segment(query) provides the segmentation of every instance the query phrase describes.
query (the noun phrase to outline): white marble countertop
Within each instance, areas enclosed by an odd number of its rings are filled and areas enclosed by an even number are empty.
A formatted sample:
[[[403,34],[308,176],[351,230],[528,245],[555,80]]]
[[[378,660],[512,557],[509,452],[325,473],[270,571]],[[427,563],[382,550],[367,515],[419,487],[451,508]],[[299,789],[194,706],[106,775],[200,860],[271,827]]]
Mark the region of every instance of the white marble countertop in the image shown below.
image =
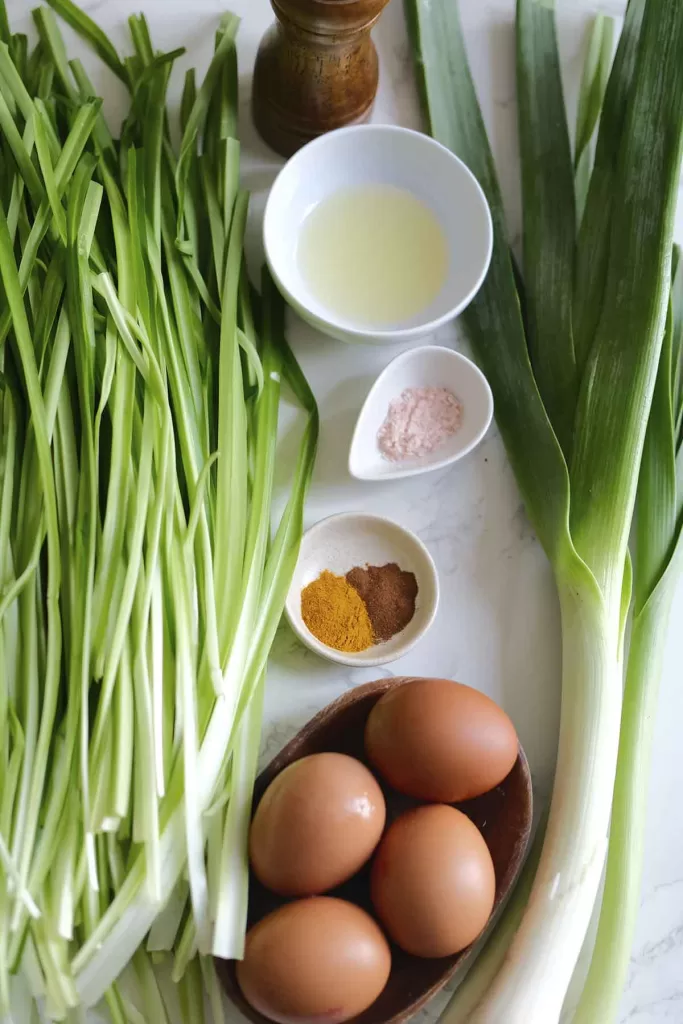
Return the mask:
[[[528,522],[495,427],[476,452],[454,468],[403,482],[371,485],[351,481],[345,466],[352,425],[370,384],[397,350],[348,347],[325,339],[298,323],[292,323],[291,339],[321,407],[322,429],[319,456],[306,514],[307,525],[334,511],[359,509],[389,515],[417,532],[430,549],[441,575],[442,598],[438,619],[428,636],[405,658],[381,670],[348,670],[321,660],[300,646],[285,625],[277,636],[269,671],[264,752],[270,756],[314,712],[349,687],[389,673],[449,676],[486,691],[510,712],[531,762],[539,805],[549,793],[555,759],[560,677],[559,618],[555,591],[548,564]],[[655,735],[642,906],[619,1024],[683,1023],[683,817],[679,809],[683,777],[680,738],[683,721],[683,688],[680,684],[683,635],[673,624],[669,638]],[[141,8],[148,17],[155,45],[166,50],[183,44],[188,50],[175,69],[170,96],[177,103],[182,69],[194,64],[202,74],[209,60],[217,17],[228,7],[243,17],[239,40],[244,182],[252,191],[252,253],[258,260],[258,225],[264,197],[281,163],[256,136],[249,113],[251,71],[258,42],[272,15],[267,0],[79,0],[123,51],[128,47],[125,17]],[[519,225],[518,171],[513,51],[514,0],[460,0],[470,57],[498,166],[513,236]],[[400,0],[392,0],[374,32],[382,67],[374,121],[420,126]],[[599,10],[619,15],[625,0],[558,0],[559,31],[570,110],[575,106],[588,14]],[[102,76],[101,65],[67,29],[69,53],[81,56],[106,99],[107,113],[118,123],[122,98],[112,78]],[[10,20],[16,31],[29,25],[31,0],[8,0]],[[284,490],[292,450],[284,434],[280,461]],[[465,347],[455,325],[439,333],[439,342]],[[683,587],[673,610],[672,623],[683,621]],[[237,1024],[238,1015],[231,1010],[228,1020]]]

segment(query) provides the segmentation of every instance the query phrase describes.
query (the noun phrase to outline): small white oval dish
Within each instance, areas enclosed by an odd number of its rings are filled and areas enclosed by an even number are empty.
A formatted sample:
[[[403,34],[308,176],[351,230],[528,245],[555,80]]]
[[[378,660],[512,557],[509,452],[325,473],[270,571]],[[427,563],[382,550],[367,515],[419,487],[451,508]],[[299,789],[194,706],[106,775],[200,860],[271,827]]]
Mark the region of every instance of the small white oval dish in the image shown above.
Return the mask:
[[[447,148],[422,133],[391,125],[358,125],[327,133],[303,147],[281,170],[270,191],[264,215],[263,236],[266,259],[280,291],[303,319],[322,331],[342,341],[393,344],[424,337],[459,314],[469,304],[484,280],[491,258],[493,235],[491,216],[483,190],[467,166]],[[448,267],[444,284],[429,305],[408,320],[383,327],[363,325],[330,312],[312,293],[299,266],[299,242],[304,223],[314,208],[339,191],[370,185],[389,185],[409,192],[431,210],[444,232],[448,253]]]
[[[361,513],[348,512],[334,515],[322,520],[309,529],[303,536],[298,560],[285,605],[287,618],[294,632],[309,649],[329,660],[352,667],[374,667],[392,662],[408,653],[432,625],[438,607],[439,587],[436,567],[426,547],[415,534],[389,519]],[[307,628],[301,615],[301,591],[326,569],[337,575],[344,575],[356,566],[382,566],[388,563],[396,563],[404,570],[414,573],[418,586],[415,613],[409,624],[399,633],[387,641],[356,653],[339,651],[320,642]]]
[[[399,354],[380,374],[370,391],[361,410],[353,435],[348,462],[350,474],[359,480],[376,481],[404,478],[444,467],[460,459],[474,449],[485,436],[493,416],[493,398],[490,386],[481,370],[464,355],[442,346],[424,346]],[[407,388],[448,388],[461,404],[461,421],[458,430],[444,441],[443,445],[427,455],[400,461],[391,461],[382,454],[378,442],[378,434],[388,414],[391,401],[400,397]]]

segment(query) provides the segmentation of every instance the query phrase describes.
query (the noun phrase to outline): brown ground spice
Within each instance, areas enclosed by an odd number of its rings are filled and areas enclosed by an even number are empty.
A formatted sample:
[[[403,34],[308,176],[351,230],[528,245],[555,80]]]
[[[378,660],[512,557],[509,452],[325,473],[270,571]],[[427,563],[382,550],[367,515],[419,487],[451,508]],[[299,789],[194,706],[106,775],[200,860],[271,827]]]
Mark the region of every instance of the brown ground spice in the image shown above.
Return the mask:
[[[367,608],[376,642],[386,641],[406,627],[414,615],[418,587],[415,575],[411,572],[402,570],[397,563],[389,563],[383,566],[355,567],[346,574],[346,580],[359,594]]]

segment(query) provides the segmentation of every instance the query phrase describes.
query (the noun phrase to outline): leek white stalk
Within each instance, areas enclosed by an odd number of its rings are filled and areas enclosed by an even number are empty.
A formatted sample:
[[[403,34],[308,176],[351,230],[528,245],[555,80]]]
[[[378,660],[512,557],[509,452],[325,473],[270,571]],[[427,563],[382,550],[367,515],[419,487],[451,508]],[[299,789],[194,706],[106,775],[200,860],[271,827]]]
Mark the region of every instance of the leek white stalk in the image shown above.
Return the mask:
[[[559,585],[563,639],[563,687],[572,688],[569,698],[563,700],[555,785],[544,845],[529,901],[507,956],[514,955],[515,947],[524,949],[528,973],[518,961],[510,972],[505,965],[470,1018],[472,1024],[498,1021],[510,1024],[559,1020],[564,999],[592,913],[604,866],[619,733],[621,698],[621,670],[615,654],[618,647],[620,624],[619,607],[608,622],[599,601],[573,588]],[[552,979],[552,983],[537,984],[538,979]]]
[[[591,1024],[595,1021],[615,1022],[626,978],[640,902],[640,885],[642,869],[648,770],[651,753],[663,646],[669,623],[671,593],[653,600],[641,616],[630,637],[628,668],[620,744],[620,759],[614,792],[608,862],[596,943],[588,976],[579,1005],[571,1019],[576,1024]]]

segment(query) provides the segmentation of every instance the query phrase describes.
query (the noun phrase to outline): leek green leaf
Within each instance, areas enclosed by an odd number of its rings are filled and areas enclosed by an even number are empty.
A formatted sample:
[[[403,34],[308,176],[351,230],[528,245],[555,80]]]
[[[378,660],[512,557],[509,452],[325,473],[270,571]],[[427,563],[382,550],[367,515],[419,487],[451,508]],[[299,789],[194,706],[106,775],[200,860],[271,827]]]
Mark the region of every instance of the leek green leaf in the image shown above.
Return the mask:
[[[561,82],[553,4],[540,4],[535,0],[517,0],[517,92],[523,204],[523,238],[526,334],[533,371],[543,403],[567,459],[571,458],[574,418],[579,387],[572,332],[572,287],[574,264],[575,210],[572,159]]]
[[[614,20],[599,13],[594,19],[583,69],[578,106],[574,163],[578,222],[581,222],[590,179],[591,165],[590,145],[599,120],[613,55]]]
[[[604,97],[596,146],[594,164],[577,242],[573,327],[575,351],[578,367],[583,370],[591,347],[601,311],[605,284],[615,180],[628,97],[632,86],[643,14],[646,0],[629,0],[624,23]]]
[[[531,519],[550,560],[557,565],[572,557],[568,527],[569,505],[569,481],[566,462],[540,396],[529,357],[511,259],[507,244],[504,210],[493,159],[470,72],[456,4],[446,3],[427,4],[420,0],[406,0],[406,11],[415,54],[418,83],[422,88],[431,134],[461,157],[474,173],[487,196],[494,224],[494,248],[489,272],[478,294],[462,316],[477,359],[493,388],[496,406],[496,418]],[[505,338],[504,346],[496,341]]]

